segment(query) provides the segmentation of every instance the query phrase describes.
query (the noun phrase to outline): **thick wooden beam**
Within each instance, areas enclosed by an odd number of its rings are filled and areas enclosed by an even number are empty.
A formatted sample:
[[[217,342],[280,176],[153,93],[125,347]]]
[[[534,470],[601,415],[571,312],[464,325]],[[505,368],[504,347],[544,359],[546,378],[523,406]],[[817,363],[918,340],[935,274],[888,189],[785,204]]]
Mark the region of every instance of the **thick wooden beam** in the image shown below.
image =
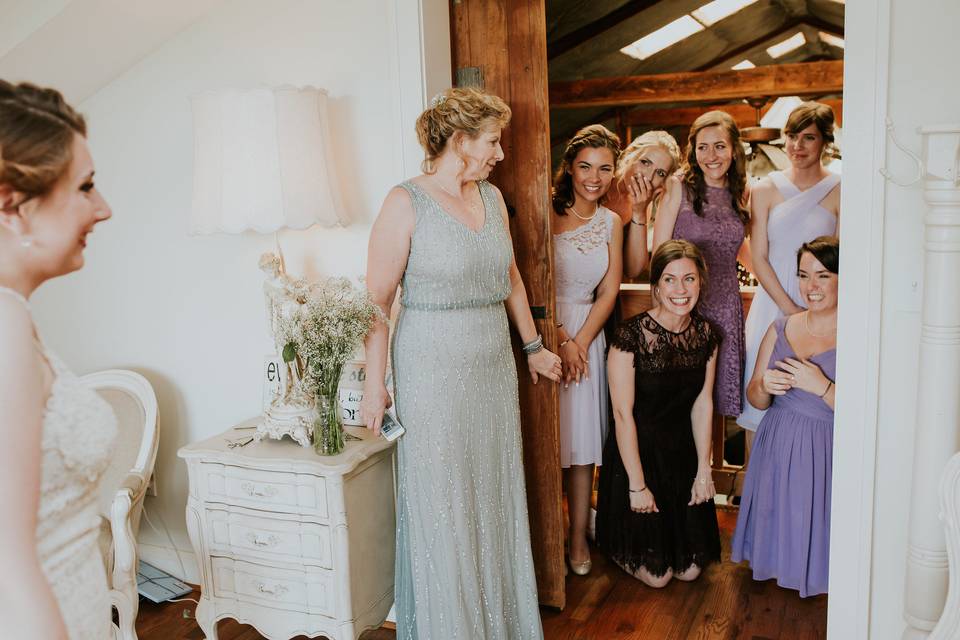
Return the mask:
[[[745,104],[722,104],[720,105],[711,105],[633,110],[627,113],[626,122],[628,126],[647,129],[657,127],[690,126],[697,117],[705,112],[713,110],[719,110],[728,113],[736,120],[739,127],[757,126],[757,116],[755,107]],[[842,99],[819,100],[833,109],[836,116],[838,125],[842,126]],[[761,109],[761,116],[765,114],[773,104],[769,103]]]
[[[593,107],[707,101],[726,101],[755,96],[777,97],[781,96],[841,93],[843,85],[843,61],[826,61],[820,62],[768,66],[736,71],[692,72],[608,78],[600,78],[550,84],[550,108]]]
[[[587,24],[561,37],[547,45],[548,59],[553,59],[593,38],[603,32],[615,26],[641,12],[657,4],[660,0],[634,0]]]
[[[550,188],[551,159],[549,146],[546,41],[545,0],[460,0],[451,4],[452,20],[451,40],[454,68],[480,67],[485,90],[505,98],[514,115],[501,140],[505,156],[489,179],[501,189],[511,215],[510,223],[516,259],[538,329],[550,349],[557,343],[552,251]],[[531,539],[540,603],[559,608],[565,606],[564,541],[559,434],[559,404],[557,384],[532,384],[526,372],[526,360],[515,337],[514,341],[520,375],[519,392],[524,467]]]

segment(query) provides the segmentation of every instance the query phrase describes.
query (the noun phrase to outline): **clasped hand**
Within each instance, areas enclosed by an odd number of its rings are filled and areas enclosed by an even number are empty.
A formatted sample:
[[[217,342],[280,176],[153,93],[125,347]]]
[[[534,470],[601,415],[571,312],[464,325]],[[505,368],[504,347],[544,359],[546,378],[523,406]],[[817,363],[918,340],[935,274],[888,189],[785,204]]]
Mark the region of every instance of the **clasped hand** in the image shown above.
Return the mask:
[[[578,343],[574,339],[569,339],[560,349],[560,355],[562,363],[562,377],[563,381],[567,386],[572,380],[578,384],[582,378],[586,379],[588,376],[588,355],[586,350]]]
[[[560,380],[562,373],[561,358],[552,352],[544,348],[537,352],[527,356],[527,361],[531,379],[535,385],[538,381],[541,375],[555,382]]]
[[[819,396],[829,381],[817,365],[805,359],[785,358],[784,360],[775,362],[775,369],[768,369],[763,375],[763,390],[772,395],[784,395],[790,388],[796,388]]]
[[[694,480],[691,490],[691,499],[687,506],[693,506],[707,502],[716,496],[715,486],[712,478],[712,474],[709,470],[698,474]]]

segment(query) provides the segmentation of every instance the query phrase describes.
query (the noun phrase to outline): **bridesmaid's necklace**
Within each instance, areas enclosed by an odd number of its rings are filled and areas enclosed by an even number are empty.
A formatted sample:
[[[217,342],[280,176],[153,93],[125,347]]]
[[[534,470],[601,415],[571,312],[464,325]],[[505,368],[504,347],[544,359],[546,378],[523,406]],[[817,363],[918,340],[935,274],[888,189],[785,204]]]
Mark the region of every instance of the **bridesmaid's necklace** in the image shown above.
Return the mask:
[[[576,217],[582,220],[587,221],[592,220],[596,215],[599,209],[599,205],[596,206],[594,212],[590,216],[586,216],[580,215],[576,208],[572,204],[568,208]]]
[[[810,312],[806,311],[804,314],[804,326],[807,333],[813,337],[820,338],[830,337],[831,333],[824,334],[820,334],[814,333],[811,329],[809,325],[809,318]]]

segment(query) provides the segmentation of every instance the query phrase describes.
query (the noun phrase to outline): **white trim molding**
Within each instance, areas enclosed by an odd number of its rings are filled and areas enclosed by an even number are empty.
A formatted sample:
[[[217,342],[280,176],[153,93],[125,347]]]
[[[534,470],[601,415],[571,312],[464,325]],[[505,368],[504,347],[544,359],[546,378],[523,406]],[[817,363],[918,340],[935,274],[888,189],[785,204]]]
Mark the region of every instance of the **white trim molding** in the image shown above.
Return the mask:
[[[938,520],[939,509],[938,490],[942,474],[951,456],[960,449],[960,405],[957,401],[957,390],[960,386],[960,298],[956,295],[960,282],[960,155],[960,125],[923,126],[923,176],[924,198],[928,208],[924,220],[924,280],[920,343],[920,361],[917,391],[915,441],[911,492],[904,616],[908,625],[902,637],[906,640],[926,638],[936,625],[944,610],[948,586],[948,555],[946,538]]]
[[[871,589],[880,361],[882,290],[884,182],[879,170],[885,165],[885,135],[890,39],[890,0],[847,3],[845,17],[847,46],[844,65],[844,165],[841,228],[841,268],[838,329],[837,402],[835,417],[831,526],[829,602],[827,633],[830,640],[869,640],[870,632]]]

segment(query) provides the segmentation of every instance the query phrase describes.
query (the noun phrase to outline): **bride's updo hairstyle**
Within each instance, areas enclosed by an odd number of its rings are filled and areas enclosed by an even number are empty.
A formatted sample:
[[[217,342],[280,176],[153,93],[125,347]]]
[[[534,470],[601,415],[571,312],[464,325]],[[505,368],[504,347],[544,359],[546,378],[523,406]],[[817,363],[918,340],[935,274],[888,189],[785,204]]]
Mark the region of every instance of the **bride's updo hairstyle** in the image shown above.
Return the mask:
[[[458,132],[470,138],[476,138],[487,128],[492,126],[503,128],[508,124],[511,116],[511,110],[501,98],[474,88],[452,88],[444,91],[433,98],[430,105],[418,118],[416,124],[417,137],[426,154],[421,168],[427,175],[435,172],[434,162],[445,150],[450,139]]]
[[[46,194],[66,171],[72,160],[72,148],[75,135],[86,136],[86,124],[82,116],[74,110],[57,90],[38,87],[28,83],[12,84],[0,79],[0,184],[24,195],[18,204]]]

